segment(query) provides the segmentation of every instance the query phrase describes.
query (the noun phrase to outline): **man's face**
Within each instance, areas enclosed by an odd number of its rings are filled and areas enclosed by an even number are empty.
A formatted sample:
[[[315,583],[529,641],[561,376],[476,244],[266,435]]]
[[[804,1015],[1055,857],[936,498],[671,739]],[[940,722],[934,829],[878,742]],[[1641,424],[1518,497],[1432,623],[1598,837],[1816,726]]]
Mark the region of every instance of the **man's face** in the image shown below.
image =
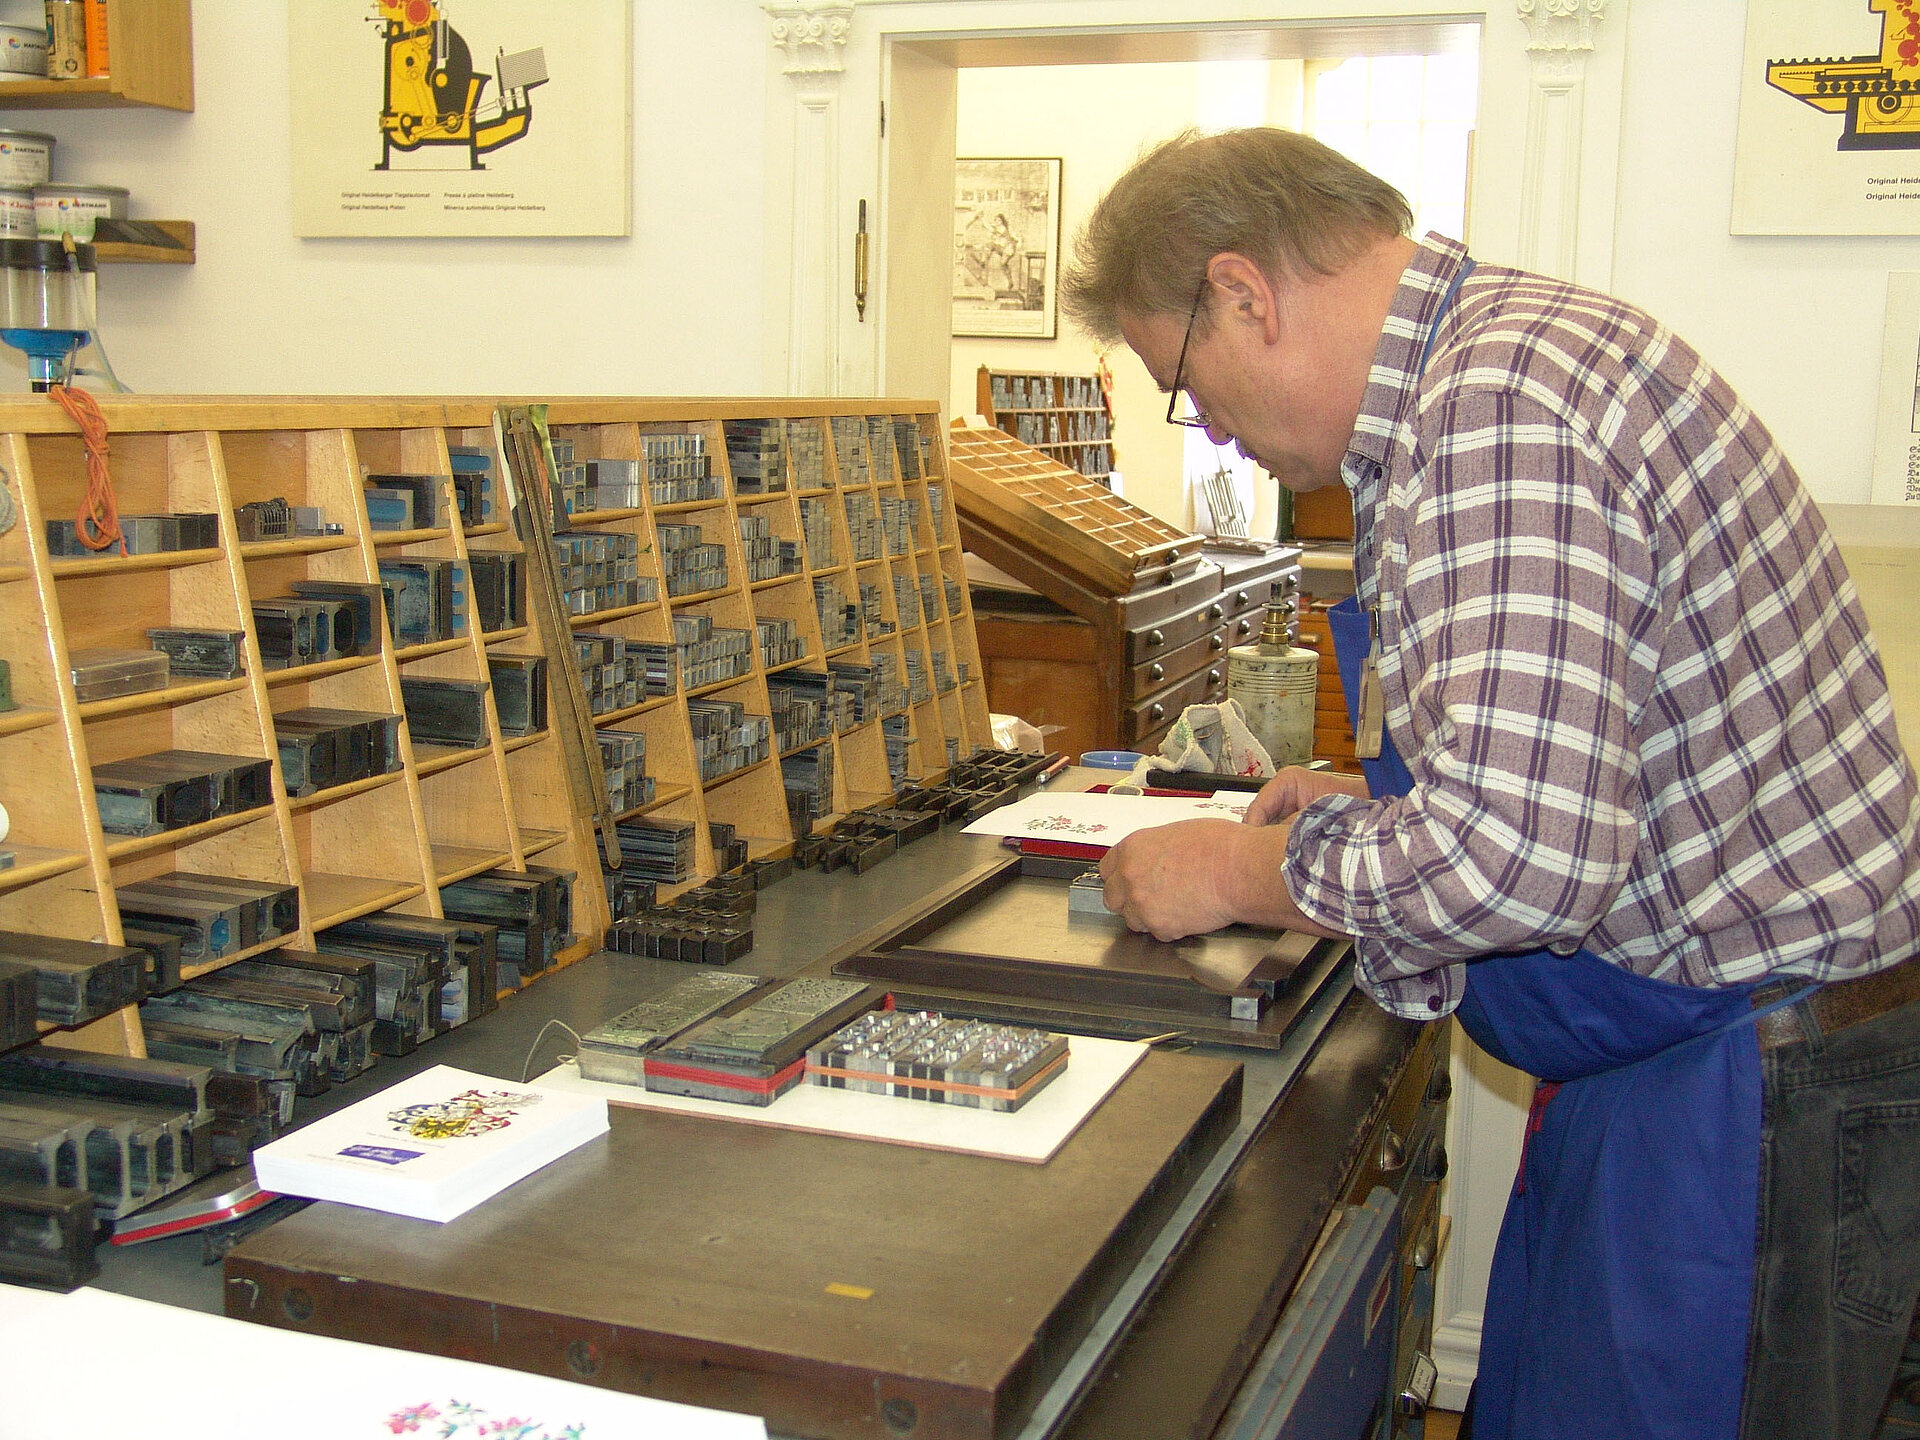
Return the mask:
[[[1122,315],[1121,332],[1163,392],[1170,392],[1179,366],[1179,383],[1207,418],[1206,432],[1217,445],[1233,441],[1240,453],[1260,465],[1290,490],[1300,492],[1338,483],[1356,412],[1355,398],[1342,395],[1347,387],[1333,383],[1322,337],[1302,307],[1283,302],[1275,340],[1258,321],[1232,308],[1219,290],[1211,290],[1202,303],[1216,306],[1211,316],[1202,316],[1188,337],[1187,316],[1174,314]],[[1184,367],[1179,365],[1184,340]]]

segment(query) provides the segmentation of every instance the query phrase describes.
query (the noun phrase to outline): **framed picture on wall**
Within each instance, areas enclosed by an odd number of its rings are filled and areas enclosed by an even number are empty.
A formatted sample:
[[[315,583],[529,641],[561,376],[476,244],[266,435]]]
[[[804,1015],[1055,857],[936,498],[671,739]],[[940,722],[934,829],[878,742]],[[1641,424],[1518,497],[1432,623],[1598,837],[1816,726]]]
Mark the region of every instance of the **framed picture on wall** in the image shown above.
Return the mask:
[[[957,158],[956,163],[953,262],[952,333],[957,336],[1052,339],[1056,334],[1062,161],[1058,158]]]
[[[1731,232],[1736,234],[1905,235],[1920,231],[1920,47],[1912,33],[1914,4],[1905,0],[1749,0],[1737,134]]]
[[[375,0],[369,7],[330,0],[294,0],[289,9],[293,229],[301,237],[620,236],[630,232],[631,0],[580,0],[560,8],[542,0]]]

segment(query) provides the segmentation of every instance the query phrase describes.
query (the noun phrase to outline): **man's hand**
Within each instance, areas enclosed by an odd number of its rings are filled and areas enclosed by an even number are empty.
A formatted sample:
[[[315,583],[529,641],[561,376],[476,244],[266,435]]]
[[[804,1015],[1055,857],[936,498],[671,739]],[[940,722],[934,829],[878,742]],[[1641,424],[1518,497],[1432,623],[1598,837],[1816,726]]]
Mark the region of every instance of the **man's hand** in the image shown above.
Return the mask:
[[[1100,865],[1107,908],[1121,915],[1131,929],[1148,932],[1164,942],[1216,929],[1242,918],[1234,913],[1229,885],[1224,882],[1238,860],[1244,827],[1230,820],[1196,819],[1137,831],[1107,852]]]
[[[1238,923],[1296,930],[1325,937],[1339,934],[1303,916],[1286,889],[1282,875],[1290,822],[1244,825],[1227,820],[1197,819],[1138,831],[1110,849],[1100,864],[1107,908],[1119,914],[1131,928],[1166,942]]]
[[[1368,798],[1368,791],[1363,777],[1289,766],[1282,770],[1259,791],[1242,818],[1246,825],[1263,826],[1286,820],[1315,800],[1329,794],[1351,795],[1363,799]]]

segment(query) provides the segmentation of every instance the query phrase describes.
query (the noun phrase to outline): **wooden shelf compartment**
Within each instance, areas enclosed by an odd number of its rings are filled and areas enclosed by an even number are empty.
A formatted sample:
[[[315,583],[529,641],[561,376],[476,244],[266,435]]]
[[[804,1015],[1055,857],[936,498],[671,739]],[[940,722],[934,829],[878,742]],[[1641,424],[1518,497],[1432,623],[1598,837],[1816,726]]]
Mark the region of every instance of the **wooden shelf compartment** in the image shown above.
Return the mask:
[[[354,537],[342,535],[338,536],[304,536],[277,540],[241,542],[240,551],[242,559],[248,562],[327,553],[358,548],[359,541]]]
[[[140,856],[191,845],[242,826],[274,819],[274,809],[270,805],[228,816],[215,818],[197,824],[142,837],[110,836],[105,846],[106,859],[115,863]]]
[[[23,733],[56,723],[59,719],[59,712],[50,709],[23,706],[11,711],[0,712],[0,736],[4,736]]]
[[[123,556],[116,553],[84,557],[59,557],[50,559],[50,572],[56,579],[74,577],[175,569],[217,562],[223,558],[221,550],[214,548],[175,551]]]
[[[434,864],[436,886],[444,886],[490,870],[510,866],[512,857],[510,852],[478,847],[436,843],[430,846]]]
[[[443,746],[415,743],[413,747],[417,774],[423,777],[454,769],[491,756],[490,748],[484,745],[472,748]]]
[[[289,804],[295,812],[308,810],[333,803],[398,783],[404,779],[404,771],[395,771],[387,774],[366,777],[360,780],[331,787],[298,797],[290,797]]]
[[[270,688],[292,683],[306,683],[380,665],[382,658],[378,653],[319,662],[304,666],[266,670],[262,672],[263,684]]]
[[[182,680],[161,689],[77,704],[77,713],[83,721],[170,707],[237,692],[248,688],[248,679],[243,676],[231,679]]]
[[[421,884],[326,872],[307,872],[303,878],[306,917],[311,930],[318,932],[360,916],[400,904],[425,893]]]
[[[0,108],[48,108],[157,107],[190,112],[194,107],[193,49],[190,0],[107,0],[106,15],[110,76],[60,81],[24,79],[0,85]]]
[[[88,864],[88,855],[81,853],[8,842],[0,843],[0,848],[12,852],[14,859],[13,867],[0,871],[0,893],[4,893],[79,869]]]
[[[92,243],[98,263],[193,264],[196,259],[196,227],[192,221],[143,219],[131,223],[130,230],[149,230],[156,233],[144,236],[135,233],[111,237],[97,233]]]

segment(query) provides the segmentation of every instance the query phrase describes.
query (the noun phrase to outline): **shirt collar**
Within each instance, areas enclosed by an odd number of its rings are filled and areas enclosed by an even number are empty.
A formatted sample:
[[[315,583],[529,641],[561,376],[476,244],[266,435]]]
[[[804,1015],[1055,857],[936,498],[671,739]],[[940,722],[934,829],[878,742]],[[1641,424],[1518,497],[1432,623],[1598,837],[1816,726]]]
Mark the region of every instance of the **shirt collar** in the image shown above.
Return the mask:
[[[1378,345],[1349,448],[1349,458],[1362,460],[1361,471],[1387,466],[1393,438],[1413,404],[1418,386],[1417,366],[1431,332],[1438,321],[1441,304],[1468,255],[1460,243],[1430,232],[1418,245],[1400,279]]]

